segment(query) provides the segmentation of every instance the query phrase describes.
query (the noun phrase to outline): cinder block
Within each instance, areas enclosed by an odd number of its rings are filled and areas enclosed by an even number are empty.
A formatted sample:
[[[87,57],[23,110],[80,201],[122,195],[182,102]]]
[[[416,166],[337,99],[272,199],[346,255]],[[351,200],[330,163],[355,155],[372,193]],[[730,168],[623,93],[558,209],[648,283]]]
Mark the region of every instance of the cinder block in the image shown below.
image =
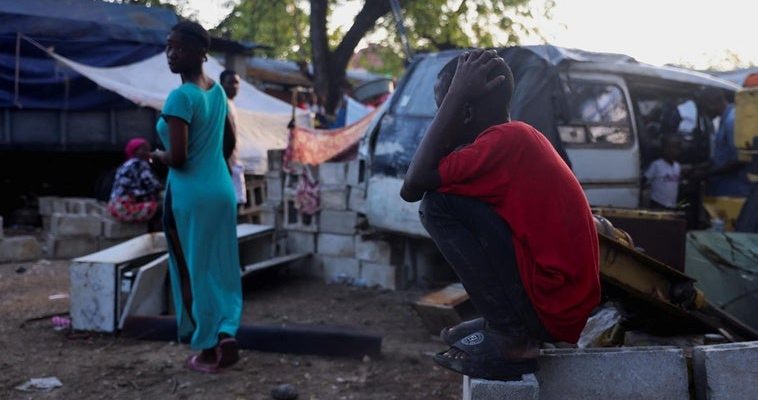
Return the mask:
[[[246,211],[259,211],[262,204],[267,200],[266,185],[266,180],[262,176],[251,174],[245,174],[245,188],[247,201],[243,207]]]
[[[347,184],[351,186],[358,187],[365,187],[365,160],[357,158],[356,159],[348,163],[347,170]]]
[[[385,289],[395,290],[397,287],[397,281],[398,277],[397,272],[397,267],[390,265],[379,264],[365,261],[361,261],[361,265],[360,278],[369,286],[378,286]]]
[[[266,198],[268,202],[273,203],[281,203],[283,199],[283,182],[281,177],[277,177],[273,178],[267,175],[265,179],[266,183]]]
[[[392,264],[392,247],[388,241],[382,240],[365,239],[358,235],[355,238],[355,256],[360,260],[383,264]]]
[[[102,233],[103,227],[102,219],[96,216],[83,214],[82,215],[74,214],[66,214],[54,213],[51,220],[51,234],[61,237],[88,236],[97,237]]]
[[[267,151],[267,155],[268,171],[280,171],[282,170],[284,150],[280,149],[273,149]]]
[[[110,215],[107,211],[107,203],[95,202],[87,205],[87,213],[91,215],[95,215],[100,217],[104,217]]]
[[[275,179],[282,179],[284,175],[283,171],[279,170],[269,170],[263,175],[264,179],[268,178]]]
[[[265,204],[261,206],[260,219],[261,224],[266,225],[272,226],[278,229],[282,228],[283,222],[283,213],[281,205],[272,205],[263,203]]]
[[[364,214],[366,213],[366,193],[364,189],[356,187],[350,187],[349,197],[348,204],[348,210],[355,211]]]
[[[352,211],[321,210],[319,221],[320,223],[320,231],[329,233],[348,234],[354,234],[356,231],[356,227],[358,223],[358,216],[356,212]]]
[[[345,235],[325,233],[319,233],[317,240],[317,252],[320,254],[347,257],[353,257],[355,253],[354,237],[351,235]]]
[[[51,216],[54,212],[54,203],[57,197],[51,196],[44,196],[38,198],[38,206],[40,215],[45,216]]]
[[[283,223],[284,229],[306,232],[316,232],[318,229],[319,215],[311,215],[301,212],[296,208],[294,199],[285,199],[284,206],[284,218]]]
[[[693,371],[696,390],[696,399],[701,400],[743,400],[754,399],[758,397],[758,341],[753,342],[735,343],[693,347]]]
[[[111,218],[103,218],[102,221],[103,225],[102,236],[108,239],[116,239],[131,238],[148,232],[148,227],[146,223],[124,223]]]
[[[361,267],[359,261],[353,258],[347,257],[338,257],[334,256],[320,255],[319,257],[323,265],[323,271],[326,282],[335,283],[352,283],[360,277],[360,271]]]
[[[540,389],[540,400],[587,399],[624,400],[628,399],[667,400],[689,399],[687,366],[682,349],[669,347],[636,347],[634,348],[600,349],[565,349],[543,350],[540,359],[540,368],[536,375]]]
[[[104,250],[122,243],[126,241],[130,240],[130,238],[109,238],[101,237],[99,238],[98,239],[98,250]]]
[[[42,249],[39,243],[34,236],[15,236],[13,237],[6,237],[0,240],[0,262],[16,262],[36,260],[42,256]]]
[[[48,234],[51,230],[51,224],[52,216],[43,216],[41,217],[42,221],[42,228],[44,232],[48,232]]]
[[[50,235],[47,241],[47,257],[53,259],[64,259],[80,257],[86,255],[99,251],[100,247],[99,237],[80,236],[70,237],[61,237]]]
[[[319,189],[320,201],[320,208],[323,210],[328,210],[345,211],[348,207],[348,196],[349,188],[346,186],[323,186]]]
[[[343,186],[347,184],[347,163],[333,163],[327,162],[319,165],[319,170],[318,177],[320,185],[334,185]]]
[[[316,234],[309,232],[287,231],[287,237],[286,246],[288,254],[301,253],[316,253]]]
[[[66,207],[67,213],[72,214],[78,214],[82,215],[87,214],[96,214],[100,211],[101,207],[97,200],[92,198],[65,198]]]
[[[521,380],[515,381],[493,381],[478,379],[472,379],[467,376],[463,376],[463,400],[539,400],[539,385],[534,374],[522,375]]]

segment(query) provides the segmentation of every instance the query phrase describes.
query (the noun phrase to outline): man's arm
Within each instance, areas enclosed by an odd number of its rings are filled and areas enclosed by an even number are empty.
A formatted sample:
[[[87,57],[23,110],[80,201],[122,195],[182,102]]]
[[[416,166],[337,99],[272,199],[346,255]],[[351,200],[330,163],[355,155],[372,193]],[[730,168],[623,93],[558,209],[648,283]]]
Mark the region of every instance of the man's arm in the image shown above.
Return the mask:
[[[420,200],[425,192],[437,189],[442,184],[438,169],[439,161],[464,142],[466,138],[462,112],[465,104],[495,88],[505,77],[501,75],[487,82],[487,73],[499,63],[504,63],[503,59],[496,56],[495,51],[483,51],[479,50],[471,53],[465,53],[459,56],[457,68],[448,92],[419,146],[415,153],[405,177],[400,195],[405,201],[412,202]]]
[[[455,96],[450,92],[445,98],[421,142],[409,166],[400,194],[405,201],[412,202],[420,200],[425,192],[437,189],[441,184],[441,179],[437,168],[441,159],[455,149],[461,142],[461,132],[464,128],[462,121],[461,111],[463,106],[460,96]]]

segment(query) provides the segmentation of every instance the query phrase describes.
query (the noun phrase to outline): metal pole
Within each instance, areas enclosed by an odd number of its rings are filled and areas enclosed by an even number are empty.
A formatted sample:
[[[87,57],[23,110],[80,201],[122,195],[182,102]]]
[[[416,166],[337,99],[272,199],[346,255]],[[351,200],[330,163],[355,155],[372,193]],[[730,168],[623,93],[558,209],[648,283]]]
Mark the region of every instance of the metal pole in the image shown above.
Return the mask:
[[[398,0],[389,0],[394,18],[396,23],[396,29],[401,41],[406,57],[406,61],[410,61],[413,56],[413,52],[410,46],[408,39],[406,30],[403,21],[400,5]]]

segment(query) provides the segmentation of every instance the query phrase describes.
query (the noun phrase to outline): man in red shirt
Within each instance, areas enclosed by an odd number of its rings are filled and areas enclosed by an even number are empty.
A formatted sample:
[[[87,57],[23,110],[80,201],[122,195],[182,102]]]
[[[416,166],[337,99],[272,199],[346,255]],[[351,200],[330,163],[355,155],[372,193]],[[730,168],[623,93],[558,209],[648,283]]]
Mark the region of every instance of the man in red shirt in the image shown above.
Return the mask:
[[[576,342],[589,314],[600,300],[598,240],[589,204],[577,179],[544,136],[528,124],[510,120],[509,109],[514,86],[512,73],[504,60],[493,51],[473,50],[451,61],[439,73],[435,87],[435,96],[439,109],[418,148],[406,174],[400,197],[409,202],[422,200],[419,217],[432,238],[460,278],[474,305],[483,317],[443,330],[441,337],[452,347],[434,358],[439,365],[471,377],[489,379],[512,379],[536,370],[540,344],[544,341]]]

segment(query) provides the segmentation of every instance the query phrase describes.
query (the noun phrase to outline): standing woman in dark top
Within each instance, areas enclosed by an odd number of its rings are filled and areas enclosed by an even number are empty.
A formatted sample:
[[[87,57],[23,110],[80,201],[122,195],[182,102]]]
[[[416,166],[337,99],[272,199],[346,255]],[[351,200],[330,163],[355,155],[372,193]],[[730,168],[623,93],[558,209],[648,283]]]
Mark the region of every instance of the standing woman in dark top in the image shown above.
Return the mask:
[[[169,260],[173,299],[177,316],[178,334],[181,339],[189,339],[191,348],[201,352],[187,359],[188,368],[202,372],[213,373],[238,361],[238,345],[234,338],[240,323],[242,305],[240,267],[236,234],[236,199],[223,148],[225,137],[234,138],[227,120],[227,102],[224,90],[204,73],[203,66],[210,43],[210,37],[207,31],[195,22],[183,21],[173,27],[167,41],[167,58],[171,71],[180,74],[183,83],[170,94],[164,105],[157,127],[160,138],[167,150],[154,152],[152,156],[169,167],[165,205],[164,229],[169,243],[170,256]]]

